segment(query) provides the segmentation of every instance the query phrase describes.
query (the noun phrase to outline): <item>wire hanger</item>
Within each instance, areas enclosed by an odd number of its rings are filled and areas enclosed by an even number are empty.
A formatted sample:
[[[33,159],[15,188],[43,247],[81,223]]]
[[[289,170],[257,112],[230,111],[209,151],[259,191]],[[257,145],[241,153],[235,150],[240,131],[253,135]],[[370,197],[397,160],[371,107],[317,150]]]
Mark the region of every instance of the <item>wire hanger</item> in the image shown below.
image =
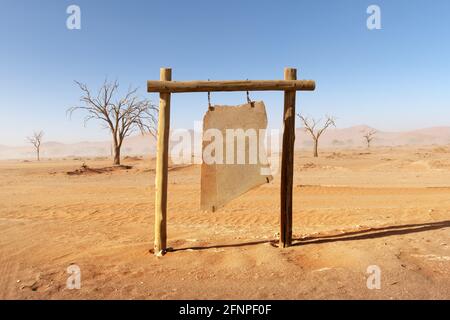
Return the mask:
[[[210,111],[214,111],[214,107],[211,104],[211,94],[208,90],[207,94],[208,98],[208,110]],[[210,79],[207,80],[210,81]]]
[[[251,105],[251,107],[254,107],[254,104],[251,99],[249,95],[249,91],[246,91],[246,93],[247,103]]]

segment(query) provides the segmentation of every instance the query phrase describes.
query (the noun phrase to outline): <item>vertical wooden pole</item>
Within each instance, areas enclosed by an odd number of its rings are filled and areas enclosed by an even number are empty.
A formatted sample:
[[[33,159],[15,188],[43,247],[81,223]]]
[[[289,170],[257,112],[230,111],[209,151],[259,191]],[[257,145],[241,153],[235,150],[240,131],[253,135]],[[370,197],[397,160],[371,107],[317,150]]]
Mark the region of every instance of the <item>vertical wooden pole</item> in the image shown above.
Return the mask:
[[[280,226],[280,247],[282,248],[290,246],[292,242],[292,211],[293,177],[294,172],[293,168],[294,152],[295,130],[295,118],[296,114],[295,110],[296,94],[296,90],[292,91],[285,91],[284,96],[284,110],[283,117],[284,127],[282,149],[281,180]],[[297,70],[293,68],[285,68],[284,73],[284,80],[297,80]]]
[[[159,114],[157,140],[157,157],[156,164],[155,187],[155,227],[154,252],[156,255],[160,255],[164,254],[167,248],[167,197],[168,175],[168,151],[170,124],[170,93],[160,93]],[[171,81],[171,68],[160,68],[160,80],[167,81]]]

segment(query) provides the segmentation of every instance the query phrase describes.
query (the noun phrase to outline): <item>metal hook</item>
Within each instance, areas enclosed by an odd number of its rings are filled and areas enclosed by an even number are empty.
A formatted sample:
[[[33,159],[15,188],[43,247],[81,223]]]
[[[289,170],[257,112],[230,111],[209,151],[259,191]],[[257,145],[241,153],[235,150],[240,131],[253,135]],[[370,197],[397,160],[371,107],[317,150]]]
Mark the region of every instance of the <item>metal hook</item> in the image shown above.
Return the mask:
[[[249,91],[246,91],[247,103],[251,105],[251,107],[254,107],[253,103],[250,98],[249,93]]]
[[[211,95],[209,91],[207,92],[208,98],[208,110],[210,111],[214,111],[214,108],[211,104]],[[210,81],[210,79],[207,80]]]

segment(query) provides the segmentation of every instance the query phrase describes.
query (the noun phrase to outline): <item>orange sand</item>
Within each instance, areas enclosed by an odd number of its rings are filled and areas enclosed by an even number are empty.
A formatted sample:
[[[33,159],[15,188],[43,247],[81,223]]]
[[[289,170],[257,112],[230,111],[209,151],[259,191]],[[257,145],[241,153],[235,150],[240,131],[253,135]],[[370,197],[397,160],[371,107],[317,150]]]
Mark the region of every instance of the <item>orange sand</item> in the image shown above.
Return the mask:
[[[313,159],[308,151],[296,154],[294,200],[294,246],[286,249],[275,248],[270,241],[276,240],[279,227],[279,175],[271,183],[246,194],[216,213],[204,213],[199,210],[200,166],[174,167],[169,173],[169,206],[168,223],[169,245],[176,250],[161,258],[149,254],[153,238],[154,160],[131,158],[123,161],[133,169],[70,176],[65,173],[79,168],[83,161],[94,169],[110,166],[109,160],[51,160],[38,162],[0,161],[0,299],[80,299],[265,299],[360,298],[364,299],[401,298],[450,299],[450,147],[430,147],[416,148],[398,147],[323,152],[319,159]],[[382,270],[381,290],[369,290],[366,286],[366,270],[369,265],[378,265]],[[74,262],[81,268],[81,290],[66,289],[67,267]]]

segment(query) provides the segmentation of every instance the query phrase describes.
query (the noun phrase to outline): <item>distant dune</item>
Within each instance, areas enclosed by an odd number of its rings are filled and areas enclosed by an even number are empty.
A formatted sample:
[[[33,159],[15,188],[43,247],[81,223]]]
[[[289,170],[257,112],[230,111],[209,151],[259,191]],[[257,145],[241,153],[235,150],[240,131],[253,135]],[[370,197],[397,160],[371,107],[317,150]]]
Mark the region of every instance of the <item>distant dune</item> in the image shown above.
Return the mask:
[[[398,146],[405,145],[414,146],[437,145],[445,145],[450,144],[450,127],[432,127],[417,130],[402,132],[388,132],[378,131],[372,143],[373,146]],[[85,157],[111,156],[111,145],[110,141],[92,142],[87,141],[70,144],[50,141],[44,142],[41,148],[41,157],[46,158]],[[362,135],[367,131],[376,129],[363,125],[346,128],[342,128],[330,129],[324,133],[320,141],[320,147],[325,148],[342,148],[361,147],[366,146]],[[135,135],[126,139],[122,150],[122,156],[143,155],[150,156],[155,154],[156,148],[156,141],[154,137],[150,135]],[[33,148],[27,145],[23,146],[8,146],[0,145],[0,159],[33,159],[35,155]],[[295,146],[297,150],[306,148],[312,146],[312,141],[302,128],[297,128]],[[172,142],[173,145],[178,142]]]
[[[373,146],[395,146],[408,145],[412,146],[425,145],[443,145],[450,144],[450,127],[434,127],[411,131],[401,132],[386,132],[380,131],[365,125],[339,129],[330,129],[324,133],[320,141],[321,147],[358,147],[365,146],[365,142],[363,135],[366,131],[374,130],[378,131],[372,143]],[[299,148],[311,145],[312,141],[303,129],[297,129],[296,148]]]
[[[107,141],[93,142],[85,141],[76,143],[68,144],[52,141],[42,143],[41,150],[41,158],[90,157],[102,157],[111,155],[111,142]],[[126,139],[122,148],[122,155],[150,155],[155,153],[155,139],[150,135],[143,136],[141,135],[136,135]],[[0,145],[0,159],[34,159],[35,155],[35,152],[32,146],[8,146]]]

